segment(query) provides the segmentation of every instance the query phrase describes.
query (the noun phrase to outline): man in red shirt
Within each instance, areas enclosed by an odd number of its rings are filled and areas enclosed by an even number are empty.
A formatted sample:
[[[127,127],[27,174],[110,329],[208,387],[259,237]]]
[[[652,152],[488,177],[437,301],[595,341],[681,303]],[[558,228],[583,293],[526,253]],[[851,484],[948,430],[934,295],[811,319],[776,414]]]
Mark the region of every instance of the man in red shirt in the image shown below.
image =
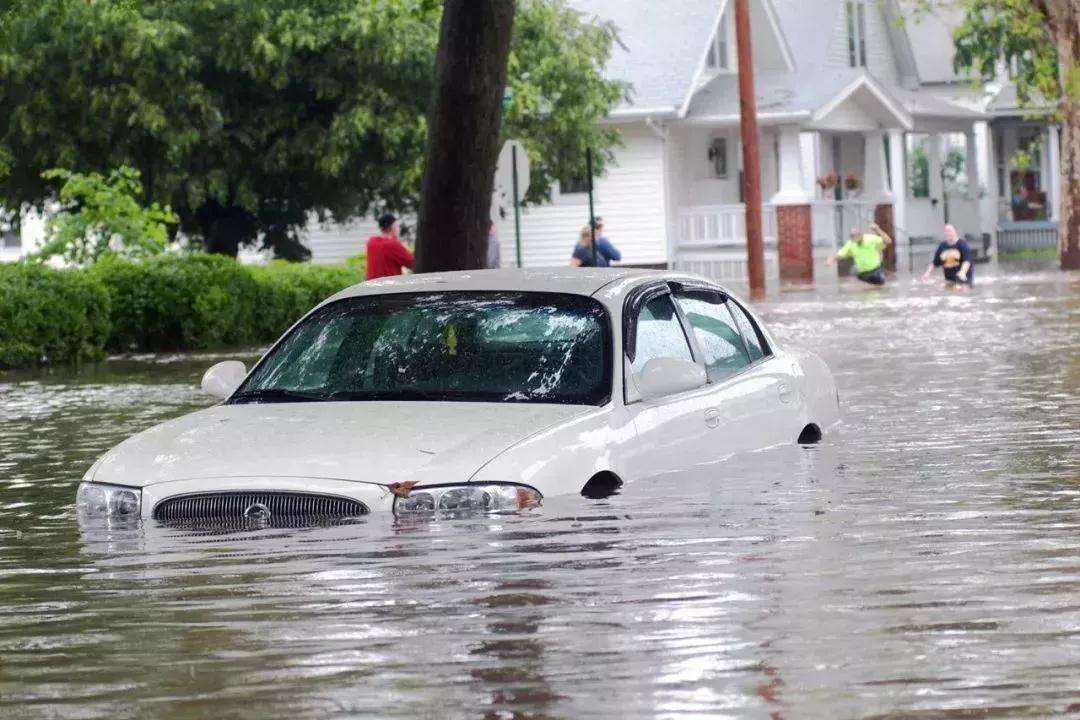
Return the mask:
[[[396,218],[391,214],[384,214],[379,220],[380,234],[370,237],[366,244],[366,279],[370,280],[382,277],[402,275],[403,268],[413,268],[413,256],[398,238],[398,224]]]

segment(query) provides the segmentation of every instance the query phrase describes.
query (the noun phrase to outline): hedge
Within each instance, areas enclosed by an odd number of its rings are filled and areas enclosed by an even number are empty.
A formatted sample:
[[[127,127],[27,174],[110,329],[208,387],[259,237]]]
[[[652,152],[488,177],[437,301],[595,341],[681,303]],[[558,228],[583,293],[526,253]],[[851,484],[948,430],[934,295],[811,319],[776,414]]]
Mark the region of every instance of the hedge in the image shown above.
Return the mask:
[[[168,255],[137,262],[110,256],[88,268],[57,270],[24,262],[0,267],[0,368],[72,363],[99,359],[106,352],[153,352],[247,346],[271,342],[309,309],[327,297],[363,278],[362,265],[324,266],[275,263],[265,266],[248,266],[218,255]]]
[[[111,326],[109,315],[109,298],[105,288],[93,281],[82,271],[63,271],[36,264],[17,263],[0,266],[0,368],[25,367],[46,363],[77,363],[84,360],[95,360],[103,357]]]

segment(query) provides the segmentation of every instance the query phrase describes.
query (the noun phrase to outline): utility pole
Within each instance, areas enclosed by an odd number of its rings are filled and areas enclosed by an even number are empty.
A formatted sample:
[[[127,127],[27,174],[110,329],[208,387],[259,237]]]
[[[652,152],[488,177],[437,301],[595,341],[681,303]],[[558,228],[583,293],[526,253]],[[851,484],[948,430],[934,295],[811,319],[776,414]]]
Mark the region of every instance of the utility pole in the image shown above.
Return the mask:
[[[765,296],[765,277],[762,229],[762,211],[760,159],[749,6],[747,0],[735,0],[735,21],[737,45],[742,145],[744,174],[745,224],[747,240],[749,285],[751,298],[759,299]]]

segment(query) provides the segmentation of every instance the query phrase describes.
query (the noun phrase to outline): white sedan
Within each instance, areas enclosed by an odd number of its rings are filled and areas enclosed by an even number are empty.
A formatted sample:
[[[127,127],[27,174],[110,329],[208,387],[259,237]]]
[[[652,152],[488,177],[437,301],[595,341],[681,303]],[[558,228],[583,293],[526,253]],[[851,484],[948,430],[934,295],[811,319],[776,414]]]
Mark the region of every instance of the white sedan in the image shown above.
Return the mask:
[[[606,497],[626,482],[718,463],[732,454],[781,444],[818,442],[839,420],[838,396],[831,372],[810,352],[780,346],[743,303],[705,278],[676,273],[615,269],[545,269],[484,271],[403,276],[361,283],[328,299],[289,330],[249,372],[235,360],[214,365],[203,378],[203,388],[224,402],[140,432],[109,451],[87,471],[77,493],[77,510],[84,517],[153,519],[166,524],[226,523],[295,524],[391,511],[400,516],[450,512],[509,512],[539,505],[544,496],[572,493]]]

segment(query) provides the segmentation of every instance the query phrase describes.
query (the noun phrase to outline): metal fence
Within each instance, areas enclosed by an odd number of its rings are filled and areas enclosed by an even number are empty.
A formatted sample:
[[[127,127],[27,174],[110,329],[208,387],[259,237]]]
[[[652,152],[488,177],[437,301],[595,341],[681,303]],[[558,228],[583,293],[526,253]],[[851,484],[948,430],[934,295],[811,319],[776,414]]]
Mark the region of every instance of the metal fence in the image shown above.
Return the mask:
[[[1028,249],[1036,249],[1052,247],[1057,247],[1059,242],[1059,225],[1055,222],[1025,222],[1023,223],[1003,223],[998,232],[998,248],[1000,252],[1007,252]]]

